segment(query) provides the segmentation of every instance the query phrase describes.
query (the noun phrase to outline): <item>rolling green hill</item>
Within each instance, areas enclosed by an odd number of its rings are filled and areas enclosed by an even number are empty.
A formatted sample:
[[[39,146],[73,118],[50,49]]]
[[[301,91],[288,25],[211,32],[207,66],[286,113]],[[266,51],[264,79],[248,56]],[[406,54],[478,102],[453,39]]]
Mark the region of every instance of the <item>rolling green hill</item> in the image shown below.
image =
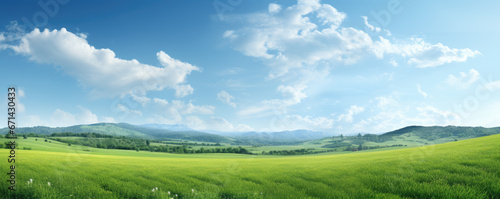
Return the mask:
[[[18,140],[21,147],[31,147],[33,150],[18,150],[16,166],[18,188],[16,192],[8,192],[6,188],[0,189],[0,195],[9,198],[189,198],[500,198],[500,134],[477,138],[442,144],[403,149],[371,152],[351,152],[344,154],[332,154],[297,156],[254,156],[231,154],[186,154],[182,155],[159,153],[99,149],[77,146],[69,146],[55,141],[51,143],[38,141],[32,138]],[[7,173],[8,165],[7,161],[0,161],[0,171]],[[9,154],[8,149],[0,149],[0,154]],[[1,181],[0,185],[7,188],[7,181]],[[7,139],[0,139],[1,143]]]
[[[41,135],[49,135],[53,133],[71,132],[76,133],[94,132],[107,135],[120,136],[125,136],[134,138],[157,139],[181,139],[197,141],[216,142],[230,142],[230,139],[217,135],[195,131],[172,131],[164,129],[160,129],[138,126],[125,123],[96,123],[98,124],[82,125],[78,125],[67,127],[58,127],[54,128],[38,126],[39,127],[29,127],[16,129],[16,134],[24,134],[33,133]],[[8,131],[7,127],[0,130],[0,134],[5,135]]]
[[[273,146],[262,144],[258,145],[249,145],[245,147],[255,154],[268,153],[272,151],[287,151],[305,149],[312,151],[318,151],[333,150],[337,151],[352,150],[358,150],[360,144],[362,149],[384,149],[382,150],[391,149],[414,147],[430,145],[444,143],[496,134],[500,134],[500,128],[467,127],[445,126],[447,127],[433,126],[429,127],[417,126],[411,126],[400,129],[379,135],[372,134],[345,136],[332,136],[317,140],[301,142],[294,144],[283,144]]]
[[[411,147],[443,143],[454,141],[496,134],[500,133],[500,127],[490,128],[477,127],[437,126],[423,127],[425,126],[409,126],[393,131],[378,135],[373,134],[369,134],[349,136],[330,136],[326,133],[316,132],[303,130],[266,133],[247,132],[234,135],[228,134],[224,136],[186,129],[182,131],[174,131],[166,129],[143,126],[133,125],[125,123],[99,123],[88,125],[79,125],[68,127],[48,128],[50,127],[40,127],[20,128],[15,130],[19,134],[23,134],[32,133],[45,135],[49,135],[53,133],[68,132],[78,133],[93,132],[108,135],[136,138],[166,140],[182,140],[215,143],[224,143],[243,146],[247,147],[255,153],[259,154],[263,151],[309,149],[312,151],[321,151],[333,149],[339,150],[343,150],[350,146],[352,150],[362,145],[366,148],[370,148],[402,146]],[[6,134],[9,130],[5,128],[0,130],[0,134]]]
[[[441,138],[446,138],[450,137],[457,138],[469,138],[478,137],[496,134],[500,133],[500,127],[489,128],[479,127],[470,127],[448,126],[443,127],[439,126],[432,126],[428,127],[420,126],[408,126],[400,129],[383,134],[379,136],[383,139],[389,138],[393,138],[397,136],[406,135],[413,135],[430,141],[435,140]]]

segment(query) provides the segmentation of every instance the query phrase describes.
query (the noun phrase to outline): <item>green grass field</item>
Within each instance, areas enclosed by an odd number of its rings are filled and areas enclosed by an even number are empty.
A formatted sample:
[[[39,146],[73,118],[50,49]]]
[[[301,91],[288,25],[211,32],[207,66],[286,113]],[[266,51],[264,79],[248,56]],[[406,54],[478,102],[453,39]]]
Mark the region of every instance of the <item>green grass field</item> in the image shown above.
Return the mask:
[[[32,150],[17,150],[17,192],[8,192],[6,180],[1,181],[0,196],[6,198],[170,198],[408,198],[500,198],[500,135],[479,138],[428,146],[391,150],[352,152],[341,154],[323,154],[296,156],[277,156],[226,154],[176,154],[97,149],[55,142],[49,143],[40,138],[18,139],[21,148],[31,146]],[[4,154],[5,160],[0,162],[0,170],[3,180],[8,177],[7,149],[0,149],[0,154]],[[27,183],[31,178],[33,183]],[[6,140],[0,139],[2,143]]]

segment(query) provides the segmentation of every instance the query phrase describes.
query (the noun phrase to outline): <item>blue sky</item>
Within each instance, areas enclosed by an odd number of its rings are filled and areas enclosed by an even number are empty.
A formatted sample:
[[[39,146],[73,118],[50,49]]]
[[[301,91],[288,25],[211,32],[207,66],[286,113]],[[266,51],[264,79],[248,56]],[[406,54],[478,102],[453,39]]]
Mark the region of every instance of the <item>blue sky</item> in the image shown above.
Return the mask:
[[[245,131],[277,131],[301,129],[348,134],[361,132],[379,133],[411,125],[499,126],[500,96],[500,78],[498,74],[499,18],[499,1],[401,1],[397,0],[377,1],[227,1],[103,1],[43,0],[41,4],[30,1],[1,1],[0,6],[0,64],[2,77],[0,83],[5,89],[11,86],[18,87],[18,126],[64,126],[102,122],[182,124],[194,129],[236,132]],[[5,92],[2,107],[6,108],[7,101]],[[6,121],[6,113],[0,119]]]

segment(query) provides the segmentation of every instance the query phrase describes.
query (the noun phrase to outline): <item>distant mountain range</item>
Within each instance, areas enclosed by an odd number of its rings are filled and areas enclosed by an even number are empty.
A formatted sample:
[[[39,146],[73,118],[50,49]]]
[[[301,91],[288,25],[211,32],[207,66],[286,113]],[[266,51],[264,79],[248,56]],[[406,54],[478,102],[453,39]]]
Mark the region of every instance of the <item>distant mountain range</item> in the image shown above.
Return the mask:
[[[244,144],[271,144],[276,145],[296,143],[309,140],[319,139],[330,136],[331,134],[306,130],[301,130],[277,132],[263,132],[261,133],[255,132],[233,133],[210,131],[210,133],[193,130],[184,125],[150,124],[138,125],[134,125],[126,123],[97,123],[88,125],[78,125],[66,127],[56,127],[54,128],[41,126],[20,128],[16,129],[17,134],[23,134],[32,133],[45,135],[49,135],[53,133],[70,132],[77,133],[92,132],[109,135],[151,139],[180,139],[196,141],[217,142],[223,143]],[[6,134],[9,130],[6,128],[0,130],[0,134]]]
[[[67,127],[58,127],[54,128],[41,126],[20,128],[16,129],[17,134],[23,134],[32,133],[45,135],[49,135],[53,133],[70,132],[77,133],[92,132],[109,135],[131,137],[149,139],[179,139],[197,141],[227,143],[242,145],[279,145],[300,143],[305,141],[322,139],[323,138],[333,136],[333,134],[306,130],[300,130],[276,132],[253,132],[233,133],[211,132],[210,133],[193,130],[184,125],[149,124],[139,125],[135,125],[124,123],[99,123],[87,125],[78,125]],[[393,137],[410,134],[429,140],[447,137],[463,138],[484,136],[500,133],[500,127],[490,128],[479,127],[435,126],[426,127],[422,126],[409,126],[397,130],[378,135],[376,136],[382,140],[391,140]],[[5,135],[10,129],[2,128],[0,133]]]
[[[277,145],[298,143],[300,142],[319,139],[332,136],[332,134],[322,132],[318,132],[307,130],[295,130],[293,131],[271,132],[249,132],[230,135],[232,137],[236,139],[238,144],[264,144]]]
[[[164,129],[172,131],[196,131],[190,128],[185,125],[179,124],[175,124],[171,125],[167,124],[160,124],[152,123],[150,124],[144,124],[140,126],[142,126],[151,128]]]

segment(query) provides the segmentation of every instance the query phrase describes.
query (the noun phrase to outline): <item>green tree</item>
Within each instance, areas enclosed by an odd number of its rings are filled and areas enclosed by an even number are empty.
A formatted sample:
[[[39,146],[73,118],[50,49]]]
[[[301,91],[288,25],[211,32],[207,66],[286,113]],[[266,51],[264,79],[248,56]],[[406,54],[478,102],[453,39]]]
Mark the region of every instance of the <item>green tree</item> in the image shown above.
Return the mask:
[[[361,143],[358,147],[358,150],[363,150],[363,147]]]

